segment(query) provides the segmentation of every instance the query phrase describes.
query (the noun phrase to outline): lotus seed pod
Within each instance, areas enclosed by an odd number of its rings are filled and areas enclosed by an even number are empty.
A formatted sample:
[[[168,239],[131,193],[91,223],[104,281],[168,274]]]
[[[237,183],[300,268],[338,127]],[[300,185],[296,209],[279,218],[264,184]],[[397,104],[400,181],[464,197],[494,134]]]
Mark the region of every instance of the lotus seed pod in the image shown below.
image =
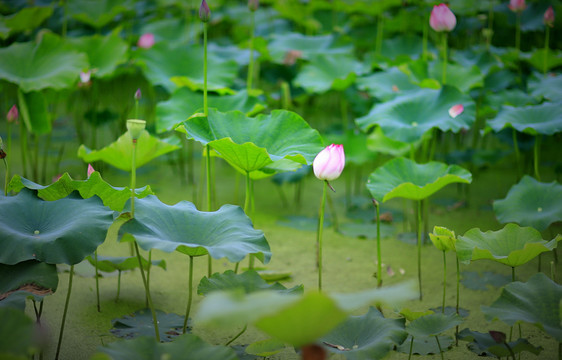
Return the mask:
[[[134,119],[131,119],[127,120],[127,128],[133,140],[137,140],[140,137],[146,126],[146,121],[142,120]]]

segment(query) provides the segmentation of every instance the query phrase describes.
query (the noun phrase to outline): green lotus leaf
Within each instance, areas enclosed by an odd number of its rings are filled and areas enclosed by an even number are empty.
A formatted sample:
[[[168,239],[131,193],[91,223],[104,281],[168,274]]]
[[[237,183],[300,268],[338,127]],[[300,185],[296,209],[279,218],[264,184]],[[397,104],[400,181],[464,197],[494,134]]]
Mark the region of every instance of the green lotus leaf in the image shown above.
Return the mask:
[[[70,265],[77,264],[90,254],[104,241],[107,231],[113,221],[113,211],[103,206],[102,201],[96,197],[85,199],[71,195],[63,199],[55,201],[45,201],[36,196],[35,192],[27,189],[22,189],[20,193],[14,196],[2,198],[2,205],[0,209],[0,248],[0,263],[12,265],[22,261],[34,259],[51,264],[65,263]]]
[[[302,164],[311,164],[317,153],[322,150],[322,140],[317,131],[313,129],[296,113],[282,110],[275,110],[269,115],[259,115],[253,118],[247,117],[241,112],[237,111],[223,113],[210,108],[208,117],[193,117],[185,121],[178,129],[204,145],[208,144],[233,166],[245,173],[259,170],[280,160],[285,159]]]
[[[345,54],[349,54],[351,47],[347,46],[342,47],[335,45],[335,39],[333,35],[310,36],[303,35],[299,33],[288,33],[286,34],[273,34],[267,47],[273,62],[278,63],[283,63],[286,56],[289,51],[298,51],[300,55],[299,57],[305,59],[310,59],[312,55],[322,54],[326,55]]]
[[[36,330],[34,322],[22,311],[11,308],[4,308],[0,307],[0,322],[2,325],[0,328],[0,358],[8,360],[22,360],[32,358],[35,353],[39,352],[38,340],[36,334]]]
[[[433,233],[429,233],[430,239],[437,249],[444,251],[455,250],[456,237],[454,232],[444,227],[434,226]]]
[[[80,53],[58,36],[50,33],[45,33],[37,44],[31,42],[21,43],[16,43],[0,49],[0,78],[16,84],[25,92],[37,91],[47,88],[60,90],[71,87],[78,78],[81,71],[89,66],[86,55]]]
[[[471,47],[464,50],[459,50],[454,52],[451,56],[455,62],[467,68],[471,68],[472,66],[476,66],[482,74],[486,75],[490,73],[491,70],[503,67],[503,65],[499,58],[483,47]],[[447,70],[447,75],[449,75],[449,67]],[[456,84],[452,81],[448,83]]]
[[[97,267],[99,271],[110,273],[116,271],[125,271],[132,270],[139,267],[138,259],[136,256],[128,257],[116,257],[97,255]],[[167,265],[165,260],[151,260],[151,266],[156,266],[166,270]],[[144,270],[148,269],[148,260],[141,256],[141,261]],[[85,257],[91,265],[96,266],[96,260],[91,256]]]
[[[455,165],[449,165],[442,163],[433,161],[425,164],[418,164],[411,160],[404,158],[395,158],[375,170],[368,178],[367,187],[373,197],[379,201],[383,202],[396,197],[400,197],[415,200],[423,200],[450,183],[471,183],[472,179],[471,173],[462,167]]]
[[[124,40],[120,38],[116,31],[106,36],[96,35],[86,37],[72,38],[68,40],[73,46],[82,52],[87,54],[93,77],[102,78],[112,74],[118,65],[127,61],[128,44]]]
[[[344,12],[349,14],[354,13],[366,14],[373,15],[377,15],[393,7],[398,6],[402,3],[398,0],[383,0],[375,2],[367,1],[338,0],[337,0],[331,5],[338,11]]]
[[[167,101],[158,103],[156,107],[156,132],[160,133],[174,129],[179,124],[198,112],[202,112],[203,102],[203,94],[200,92],[195,92],[185,87],[183,87],[176,90]],[[257,114],[265,108],[265,104],[258,98],[249,94],[246,90],[242,90],[232,95],[222,95],[208,94],[208,103],[209,107],[216,108],[222,112],[237,110],[241,111],[248,116],[252,116]]]
[[[209,293],[222,290],[243,289],[246,294],[258,291],[265,290],[278,291],[284,293],[302,294],[303,290],[303,286],[301,285],[288,289],[280,283],[268,284],[255,270],[250,270],[240,274],[236,274],[231,269],[222,274],[218,273],[213,274],[210,278],[204,277],[199,283],[197,292],[201,295],[207,296]]]
[[[447,315],[440,313],[436,313],[428,315],[422,316],[410,322],[406,327],[406,331],[411,335],[415,337],[423,337],[436,336],[451,328],[455,327],[463,322],[462,318],[456,314]]]
[[[544,67],[544,60],[545,52],[544,47],[540,49],[535,49],[529,53],[523,53],[521,57],[523,59],[531,65],[538,70],[543,71]],[[553,69],[562,65],[562,52],[558,50],[549,49],[547,56],[546,66],[547,70]]]
[[[276,339],[267,339],[265,340],[257,341],[247,346],[245,350],[247,354],[255,355],[263,357],[267,357],[275,354],[282,350],[286,347],[284,343]]]
[[[542,350],[542,347],[535,347],[526,339],[518,339],[514,341],[508,342],[509,349],[504,343],[497,343],[489,333],[481,333],[476,331],[472,331],[467,328],[459,332],[457,339],[470,342],[468,348],[479,356],[494,356],[499,358],[508,357],[511,355],[509,348],[513,351],[514,354],[522,353],[523,351],[527,351],[536,355],[539,355]]]
[[[377,157],[376,153],[369,150],[367,143],[368,139],[366,134],[357,130],[349,130],[341,134],[328,134],[325,139],[329,143],[344,144],[346,164],[353,163],[351,164],[362,165],[373,160]]]
[[[130,171],[132,162],[132,139],[128,131],[115,141],[107,146],[99,150],[91,150],[82,144],[78,150],[78,155],[84,162],[89,163],[101,160],[121,170]],[[145,129],[137,141],[136,160],[136,167],[139,168],[153,159],[170,152],[179,149],[179,146],[168,143],[157,138],[148,133]]]
[[[354,83],[357,75],[361,75],[365,73],[370,69],[349,55],[342,54],[330,55],[322,54],[310,55],[310,62],[302,67],[302,69],[294,80],[294,84],[303,88],[309,93],[323,93],[331,89],[340,91],[344,90]]]
[[[526,283],[520,282],[513,282],[505,286],[502,290],[500,297],[490,306],[482,306],[482,311],[488,319],[497,318],[510,325],[520,321],[533,324],[552,337],[558,342],[562,342],[562,329],[560,307],[560,302],[562,298],[562,286],[554,282],[542,273],[537,273],[530,278]]]
[[[412,353],[420,355],[439,354],[440,352],[439,346],[436,341],[434,336],[429,337],[415,337],[413,341]],[[438,336],[439,341],[442,351],[446,351],[452,347],[453,343],[453,339],[449,336]],[[410,354],[410,349],[412,342],[412,337],[409,335],[405,341],[397,348],[398,351],[406,354]]]
[[[58,284],[58,277],[56,265],[41,262],[33,260],[28,260],[12,265],[0,264],[0,301],[4,301],[18,293],[23,293],[26,297],[31,296],[37,301],[41,301],[44,296],[52,294],[56,291]],[[25,307],[25,297],[23,306]]]
[[[372,96],[385,101],[395,98],[405,91],[409,91],[419,89],[419,86],[414,84],[408,76],[398,68],[393,67],[384,71],[358,78],[356,82],[359,89],[367,92]]]
[[[5,39],[13,34],[35,29],[53,14],[53,8],[49,6],[35,6],[33,7],[25,7],[16,13],[5,17],[0,16],[0,38]]]
[[[379,311],[372,307],[370,307],[367,313],[361,316],[352,316],[338,326],[320,340],[327,346],[329,351],[334,353],[343,354],[347,360],[364,359],[382,359],[396,346],[402,343],[408,335],[404,329],[404,320],[385,318]]]
[[[534,78],[529,81],[529,90],[533,96],[542,97],[553,102],[562,102],[562,75],[553,75],[535,78]]]
[[[193,90],[203,89],[204,66],[203,59],[203,48],[197,45],[173,47],[165,42],[159,42],[149,49],[137,52],[137,58],[143,65],[144,72],[149,81],[154,85],[162,85],[167,91],[171,93],[178,87],[177,82],[181,83],[181,86],[187,86]],[[232,86],[237,75],[238,69],[238,65],[233,61],[225,61],[209,53],[208,58],[208,90],[213,91],[223,90]],[[175,77],[175,81],[171,80]]]
[[[112,327],[110,331],[114,336],[122,338],[131,339],[147,336],[154,336],[154,330],[152,314],[150,309],[141,309],[131,314],[112,320]],[[174,340],[182,332],[184,317],[173,313],[166,313],[157,309],[156,311],[159,327],[160,337],[162,342],[169,342]]]
[[[500,223],[514,222],[524,226],[529,226],[541,231],[546,230],[553,222],[562,221],[562,189],[562,185],[555,181],[551,183],[542,183],[527,175],[525,175],[518,184],[511,187],[505,199],[494,201],[493,205],[496,216]]]
[[[390,307],[394,307],[401,302],[416,298],[418,294],[414,289],[413,283],[404,283],[391,286],[387,286],[380,288],[370,289],[354,293],[333,293],[329,296],[334,299],[340,308],[350,313],[365,306],[373,304],[379,305],[385,305]]]
[[[412,143],[408,143],[391,139],[391,138],[385,136],[383,132],[380,127],[376,127],[368,136],[367,141],[367,147],[370,151],[380,153],[392,155],[394,157],[403,156],[411,151],[412,144],[416,150],[424,139],[431,138],[432,134],[428,132],[421,138]]]
[[[208,50],[212,55],[224,61],[234,61],[240,66],[247,66],[249,63],[250,53],[250,49],[242,49],[234,45],[230,45],[222,46],[216,43],[208,43]],[[258,59],[260,55],[258,52],[254,52],[254,59]]]
[[[539,105],[535,105],[520,107],[504,106],[495,118],[487,121],[487,124],[493,131],[498,132],[507,127],[511,127],[520,132],[524,132],[533,135],[541,134],[548,135],[552,135],[562,131],[562,115],[560,111],[561,103],[556,103],[546,102]]]
[[[562,240],[562,236],[550,241],[543,240],[541,234],[536,229],[529,227],[521,227],[515,224],[507,224],[504,228],[497,231],[491,231],[483,232],[477,228],[473,228],[457,238],[456,249],[459,260],[465,263],[481,259],[488,259],[496,261],[512,267],[523,265],[534,258],[541,253],[553,250],[557,245],[557,241]]]
[[[538,102],[536,98],[525,92],[519,89],[510,89],[506,90],[503,90],[489,94],[486,98],[486,101],[494,110],[499,111],[504,105],[508,105],[516,107],[528,105],[536,105]]]
[[[18,100],[22,119],[27,129],[35,134],[41,135],[50,133],[52,128],[50,112],[48,107],[47,100],[43,92],[34,91],[27,93],[18,92]]]
[[[422,43],[423,44],[422,38],[412,33],[408,33],[401,36],[397,36],[389,38],[384,39],[381,50],[381,54],[391,59],[398,59],[403,56],[405,56],[410,59],[417,59],[423,51]]]
[[[127,187],[114,187],[102,179],[100,173],[96,171],[86,180],[73,180],[68,173],[64,173],[57,181],[47,186],[43,186],[35,183],[16,174],[10,182],[8,187],[9,191],[19,192],[23,187],[33,190],[37,190],[38,196],[44,200],[52,201],[64,198],[74,191],[78,191],[82,198],[89,198],[95,195],[102,199],[104,205],[115,211],[121,211],[127,201],[131,196],[131,190]],[[149,185],[144,187],[135,189],[136,198],[142,198],[148,195],[154,195]]]
[[[172,206],[164,204],[156,196],[150,195],[144,198],[135,200],[135,215],[133,219],[121,226],[120,233],[121,238],[124,234],[132,234],[140,246],[145,250],[158,249],[167,252],[177,251],[192,256],[199,256],[207,254],[216,259],[226,257],[229,261],[236,262],[241,261],[247,254],[255,254],[258,259],[264,263],[269,262],[271,255],[270,249],[262,231],[254,229],[250,220],[239,206],[225,205],[215,212],[204,212],[197,210],[193,204],[187,201],[182,201]],[[126,209],[130,206],[129,202]]]
[[[72,17],[77,20],[98,29],[107,25],[118,15],[128,11],[133,11],[133,4],[131,0],[69,0],[67,4],[66,3],[68,14]]]
[[[447,64],[447,76],[446,83],[459,89],[463,93],[467,93],[472,89],[484,86],[484,77],[480,70],[477,66],[466,66],[454,64]],[[442,81],[442,62],[436,62],[428,63],[428,73],[430,77],[439,81]]]
[[[474,290],[478,290],[485,291],[489,290],[488,285],[495,288],[499,288],[511,282],[511,276],[503,275],[498,273],[487,271],[480,274],[478,272],[466,271],[461,272],[462,277],[461,282],[466,288]]]
[[[374,126],[379,126],[383,131],[385,136],[398,141],[409,143],[417,141],[428,131],[435,128],[445,131],[457,132],[471,127],[475,118],[475,105],[470,96],[462,93],[453,86],[443,86],[441,90],[423,89],[407,92],[387,102],[376,104],[367,115],[356,119],[357,124],[362,130],[367,130]],[[465,107],[463,113],[454,118],[449,115],[449,109],[456,104],[461,104]]]
[[[188,24],[183,18],[166,18],[164,19],[144,24],[139,32],[142,34],[149,33],[154,34],[155,43],[164,42],[175,45],[173,46],[186,45],[190,41],[199,37],[202,30],[199,26],[192,26],[192,24]]]
[[[131,340],[113,342],[103,347],[98,348],[98,352],[91,357],[91,360],[126,360],[130,359],[147,360],[159,359],[174,360],[181,360],[186,359],[186,354],[189,354],[189,360],[236,360],[237,358],[233,350],[224,346],[208,344],[195,335],[191,334],[184,334],[179,336],[172,342],[158,343],[154,337],[142,337]]]

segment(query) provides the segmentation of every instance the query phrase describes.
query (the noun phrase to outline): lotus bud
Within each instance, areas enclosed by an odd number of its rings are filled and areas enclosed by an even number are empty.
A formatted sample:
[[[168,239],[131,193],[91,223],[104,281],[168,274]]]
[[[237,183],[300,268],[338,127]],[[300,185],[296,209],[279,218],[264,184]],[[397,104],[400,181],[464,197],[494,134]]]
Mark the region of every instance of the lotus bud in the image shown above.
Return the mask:
[[[142,93],[139,87],[135,92],[134,97],[134,99],[139,102],[142,97]]]
[[[320,152],[315,158],[313,162],[313,170],[316,177],[321,180],[331,181],[337,179],[343,171],[345,164],[345,157],[343,145],[331,144]]]
[[[135,141],[141,136],[141,135],[145,129],[146,125],[146,121],[142,120],[134,119],[128,119],[126,125],[129,133],[134,142]]]
[[[442,251],[455,250],[456,248],[456,237],[454,231],[448,229],[444,227],[435,226],[432,233],[429,234],[430,239],[437,249]]]
[[[91,175],[91,174],[95,172],[95,170],[91,164],[88,164],[87,175],[88,179]]]
[[[145,33],[140,36],[137,43],[137,46],[144,49],[150,49],[155,43],[155,39],[154,34],[150,33]]]
[[[494,331],[490,330],[489,333],[496,343],[501,344],[505,343],[506,339],[506,334],[502,332],[498,331]]]
[[[253,12],[257,10],[259,6],[259,0],[248,0],[248,8]]]
[[[549,6],[547,10],[545,11],[543,19],[544,24],[550,27],[554,27],[555,15],[554,11],[552,7],[553,6]]]
[[[432,29],[438,32],[447,31],[451,31],[455,28],[456,24],[456,17],[446,4],[440,4],[433,7],[430,17],[430,25]]]
[[[7,155],[3,149],[3,142],[1,136],[0,139],[0,159],[4,159]]]
[[[514,12],[522,12],[524,9],[525,11],[526,5],[525,0],[510,0],[509,9],[513,11]]]
[[[448,110],[448,112],[451,118],[455,118],[461,114],[462,114],[464,110],[464,106],[462,104],[458,104],[453,106]]]
[[[80,72],[80,79],[81,83],[86,84],[90,81],[91,77],[91,71],[89,70],[85,72],[84,71]]]
[[[7,121],[10,123],[18,121],[19,113],[17,106],[14,104],[10,109],[7,114]]]
[[[205,23],[209,22],[211,14],[208,4],[207,4],[206,0],[202,0],[202,2],[199,11],[199,16],[202,22]]]

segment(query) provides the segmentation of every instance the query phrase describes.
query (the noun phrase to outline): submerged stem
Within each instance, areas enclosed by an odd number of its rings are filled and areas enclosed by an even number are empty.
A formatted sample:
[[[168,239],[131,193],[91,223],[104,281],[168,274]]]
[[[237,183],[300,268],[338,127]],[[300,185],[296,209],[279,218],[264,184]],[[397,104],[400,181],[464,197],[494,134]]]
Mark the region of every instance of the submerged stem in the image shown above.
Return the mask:
[[[382,258],[381,249],[380,226],[380,213],[379,204],[377,200],[373,199],[373,202],[375,206],[376,211],[377,233],[377,287],[381,287],[382,285]]]
[[[155,332],[155,336],[158,343],[160,342],[160,337],[157,318],[150,293],[142,264],[142,262],[137,242],[133,240],[135,252],[139,263],[140,271],[147,299],[148,299],[148,304],[152,314],[153,321]]]
[[[97,311],[100,312],[101,312],[100,298],[99,285],[99,274],[98,261],[98,257],[97,248],[94,253],[95,261],[95,267],[96,287],[96,291],[97,307]]]
[[[74,272],[74,265],[71,265],[70,268],[68,288],[65,303],[59,336],[57,347],[56,351],[55,360],[58,360],[60,352],[64,330],[66,317],[69,303],[70,296],[72,288],[72,284]]]
[[[422,235],[422,224],[421,213],[422,209],[420,200],[418,200],[417,203],[417,216],[418,220],[417,233],[418,260],[418,272],[419,294],[419,299],[421,302],[422,298],[422,285],[421,262],[421,257]]]
[[[440,354],[442,360],[444,360],[443,350],[442,350],[438,337],[438,335],[435,335],[436,340]]]
[[[187,324],[191,308],[192,303],[193,285],[193,256],[189,256],[189,281],[188,288],[189,286],[188,299],[186,313],[184,320],[183,327],[183,333],[185,334],[187,331]]]
[[[444,269],[443,288],[442,309],[442,313],[444,314],[445,305],[446,295],[446,270],[447,272],[446,265],[446,251],[443,251],[443,263]]]
[[[317,233],[317,243],[318,259],[317,257],[318,263],[318,288],[320,292],[322,289],[322,237],[324,217],[325,209],[325,205],[327,194],[327,189],[328,185],[327,181],[324,181],[322,198],[319,213],[319,217]]]

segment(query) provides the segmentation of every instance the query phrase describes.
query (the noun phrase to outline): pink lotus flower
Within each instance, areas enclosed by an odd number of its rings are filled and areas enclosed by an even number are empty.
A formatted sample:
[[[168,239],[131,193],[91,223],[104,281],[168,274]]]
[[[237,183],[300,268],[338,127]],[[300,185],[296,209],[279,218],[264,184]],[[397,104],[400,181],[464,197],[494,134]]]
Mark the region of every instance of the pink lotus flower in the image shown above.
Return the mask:
[[[140,36],[137,43],[137,46],[144,49],[148,49],[152,47],[155,43],[155,39],[154,34],[150,33],[145,33]]]
[[[439,32],[446,31],[451,31],[455,28],[456,24],[456,17],[446,4],[440,4],[433,7],[430,17],[430,25],[434,30]]]
[[[138,101],[142,98],[142,93],[139,87],[135,92],[134,97],[135,100]]]
[[[321,180],[326,180],[328,181],[337,179],[342,172],[345,165],[345,157],[343,145],[331,144],[320,152],[315,158],[313,162],[313,170],[316,177]]]
[[[464,106],[462,104],[458,104],[453,106],[448,110],[449,115],[453,118],[455,118],[461,114],[462,114],[464,110]]]
[[[18,121],[19,113],[17,106],[14,104],[10,109],[7,114],[7,120],[9,123]]]
[[[525,10],[526,6],[525,0],[510,0],[510,4],[508,5],[509,9],[513,11],[514,12],[523,12],[521,11]]]
[[[554,11],[551,5],[546,11],[545,11],[543,19],[544,24],[550,27],[554,27],[555,15]]]
[[[90,164],[88,164],[87,175],[88,179],[90,177],[92,173],[96,172],[95,171],[92,165]]]

